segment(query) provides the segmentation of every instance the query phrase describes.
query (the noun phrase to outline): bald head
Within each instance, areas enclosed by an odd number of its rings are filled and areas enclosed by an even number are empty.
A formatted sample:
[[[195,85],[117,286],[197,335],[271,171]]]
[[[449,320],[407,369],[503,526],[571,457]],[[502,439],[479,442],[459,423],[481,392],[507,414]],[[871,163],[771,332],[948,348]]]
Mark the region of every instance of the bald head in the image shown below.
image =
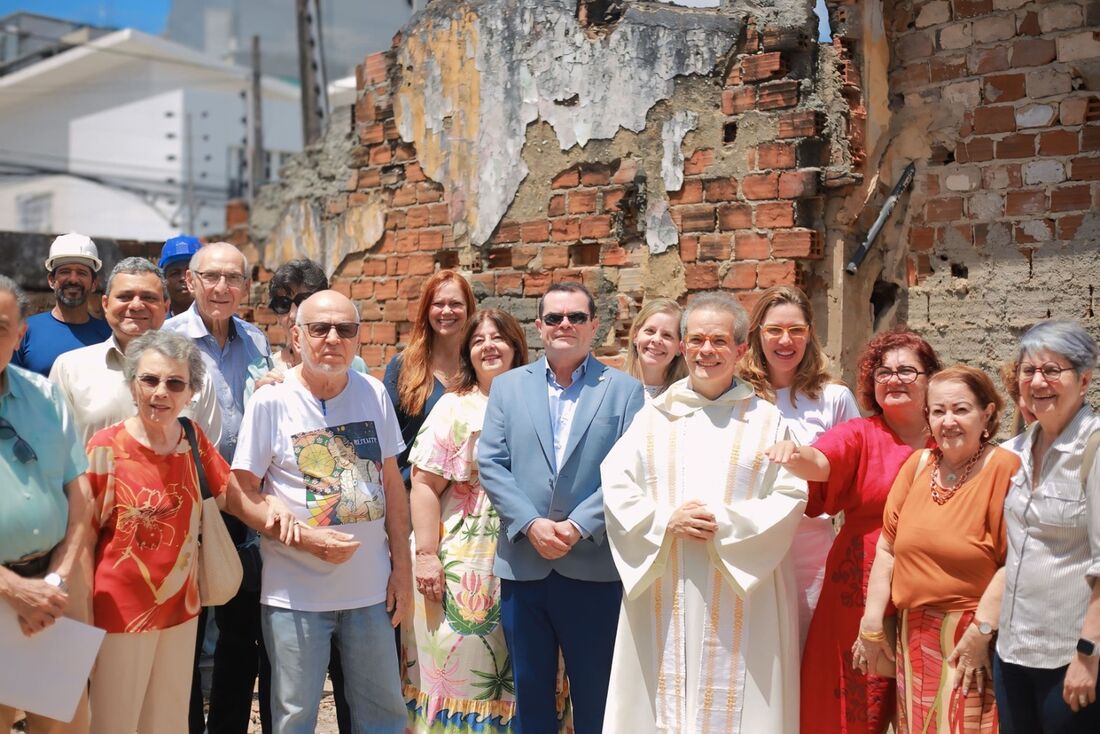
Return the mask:
[[[296,325],[301,325],[313,321],[312,314],[316,311],[322,309],[340,311],[348,317],[341,320],[358,323],[360,319],[358,309],[350,299],[337,291],[329,289],[317,292],[304,301],[299,307],[295,321]]]
[[[302,369],[306,372],[320,372],[330,374],[347,371],[358,349],[359,314],[353,302],[345,296],[333,290],[323,290],[311,296],[299,306],[292,335],[302,357]]]
[[[240,263],[240,273],[247,277],[249,270],[249,266],[246,256],[235,246],[228,242],[220,241],[207,244],[200,248],[192,257],[189,263],[189,270],[203,270],[204,264],[215,258],[222,261],[229,259],[237,259]]]

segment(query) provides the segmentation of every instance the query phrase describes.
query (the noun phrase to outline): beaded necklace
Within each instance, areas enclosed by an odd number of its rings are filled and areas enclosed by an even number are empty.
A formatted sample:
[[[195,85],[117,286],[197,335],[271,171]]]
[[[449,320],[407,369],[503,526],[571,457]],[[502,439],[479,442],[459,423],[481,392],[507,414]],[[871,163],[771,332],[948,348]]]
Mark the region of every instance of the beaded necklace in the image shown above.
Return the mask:
[[[942,486],[939,481],[941,463],[943,455],[939,449],[934,450],[934,465],[930,480],[930,487],[932,499],[939,505],[943,505],[955,495],[958,490],[968,479],[974,467],[984,452],[986,445],[983,441],[978,449],[967,461],[964,465],[961,475],[951,488]],[[954,480],[954,475],[949,475],[948,481]]]

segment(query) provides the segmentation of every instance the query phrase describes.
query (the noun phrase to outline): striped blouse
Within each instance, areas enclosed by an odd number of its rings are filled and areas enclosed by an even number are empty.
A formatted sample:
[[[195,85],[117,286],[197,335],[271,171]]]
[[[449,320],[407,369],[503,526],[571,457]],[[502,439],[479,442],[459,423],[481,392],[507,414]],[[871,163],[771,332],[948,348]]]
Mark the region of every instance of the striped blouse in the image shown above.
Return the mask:
[[[1068,664],[1073,657],[1091,592],[1090,580],[1100,576],[1100,465],[1100,451],[1093,461],[1087,493],[1081,485],[1082,452],[1091,433],[1100,429],[1100,418],[1087,405],[1082,407],[1053,443],[1042,463],[1038,485],[1033,487],[1033,445],[1040,427],[1037,423],[1005,447],[1017,451],[1022,463],[1012,480],[1004,506],[1008,540],[1005,593],[1002,601],[997,651],[1003,661],[1033,668],[1054,669]]]

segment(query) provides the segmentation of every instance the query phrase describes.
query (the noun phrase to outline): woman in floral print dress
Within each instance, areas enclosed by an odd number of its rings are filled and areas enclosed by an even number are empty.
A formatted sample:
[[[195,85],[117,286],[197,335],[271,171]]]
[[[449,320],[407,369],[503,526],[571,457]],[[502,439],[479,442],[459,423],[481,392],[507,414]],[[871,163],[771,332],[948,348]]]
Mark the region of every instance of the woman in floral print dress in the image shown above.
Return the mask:
[[[409,710],[409,730],[413,732],[509,732],[514,705],[512,668],[500,621],[499,582],[492,572],[500,521],[478,481],[476,449],[493,377],[527,362],[527,345],[521,328],[511,315],[493,308],[479,311],[467,326],[461,350],[462,372],[454,388],[437,402],[418,435],[409,459],[413,467],[411,496],[417,585],[413,623],[402,625],[405,666],[405,692]]]

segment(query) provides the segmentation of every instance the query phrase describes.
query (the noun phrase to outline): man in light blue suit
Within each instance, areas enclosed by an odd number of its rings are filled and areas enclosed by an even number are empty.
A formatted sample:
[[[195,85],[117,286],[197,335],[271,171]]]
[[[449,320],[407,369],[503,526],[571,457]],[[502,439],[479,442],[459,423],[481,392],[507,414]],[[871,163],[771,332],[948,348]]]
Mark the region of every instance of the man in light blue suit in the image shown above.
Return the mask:
[[[544,358],[495,378],[478,448],[481,484],[502,519],[494,571],[501,580],[501,618],[513,666],[516,696],[515,729],[523,734],[556,733],[555,690],[559,647],[569,676],[576,734],[597,734],[601,731],[622,590],[606,539],[599,465],[645,402],[640,382],[595,360],[589,351],[598,326],[592,294],[581,284],[564,282],[553,285],[540,301],[537,326],[546,350]]]

